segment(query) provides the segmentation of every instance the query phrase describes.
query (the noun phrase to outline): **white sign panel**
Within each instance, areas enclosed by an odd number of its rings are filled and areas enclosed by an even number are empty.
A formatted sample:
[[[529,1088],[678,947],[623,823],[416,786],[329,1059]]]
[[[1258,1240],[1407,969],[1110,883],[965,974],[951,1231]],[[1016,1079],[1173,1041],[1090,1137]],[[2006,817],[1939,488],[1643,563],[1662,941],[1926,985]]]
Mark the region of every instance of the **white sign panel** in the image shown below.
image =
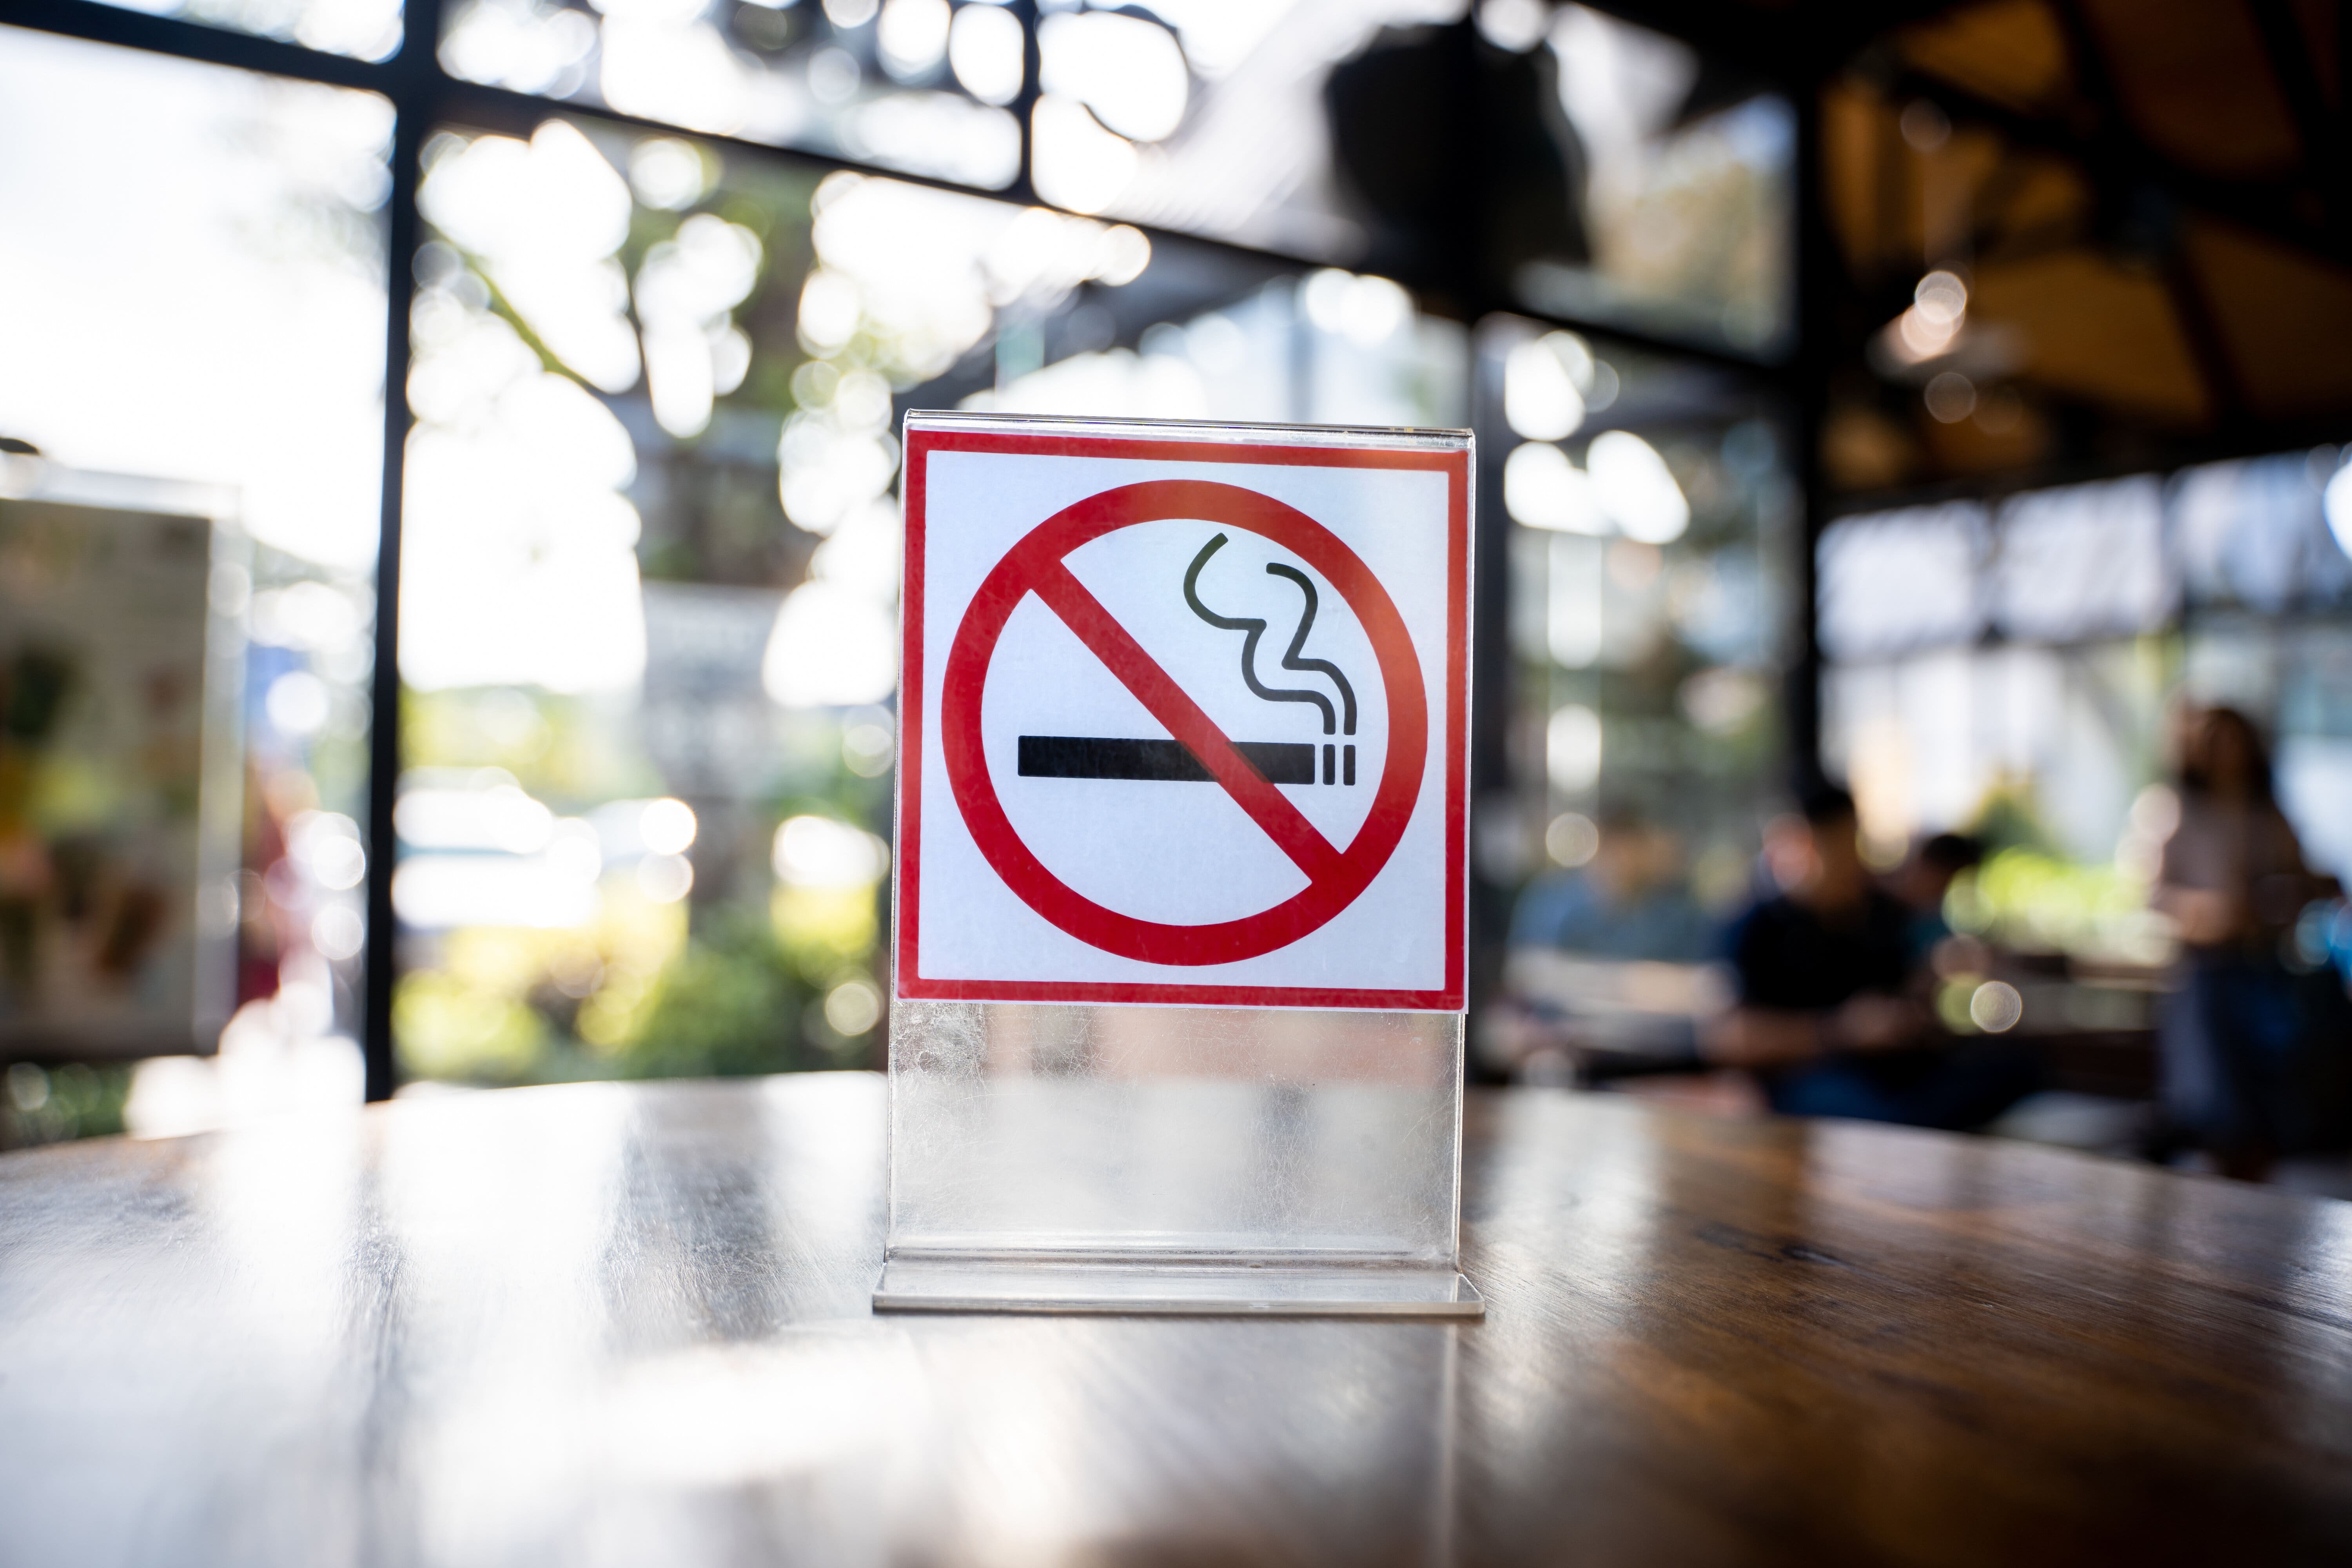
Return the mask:
[[[906,563],[896,988],[901,998],[1451,1010],[1464,1006],[1471,452],[1466,432],[1381,432],[909,415],[907,427]]]

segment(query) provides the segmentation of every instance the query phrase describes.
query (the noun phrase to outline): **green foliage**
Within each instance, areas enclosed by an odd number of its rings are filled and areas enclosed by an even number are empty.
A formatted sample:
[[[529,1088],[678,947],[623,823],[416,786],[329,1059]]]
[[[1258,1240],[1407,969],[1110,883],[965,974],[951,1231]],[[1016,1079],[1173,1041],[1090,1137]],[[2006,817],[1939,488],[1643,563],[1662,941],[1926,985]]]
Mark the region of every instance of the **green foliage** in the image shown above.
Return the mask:
[[[532,1082],[550,1039],[545,1019],[521,1001],[457,975],[424,971],[405,976],[397,984],[394,1005],[394,1027],[404,1076],[494,1083]]]
[[[2033,801],[2031,780],[2011,778],[1992,784],[1979,804],[1969,830],[1992,853],[2009,849],[2031,850],[2044,859],[2055,859],[2052,837],[2042,823]]]
[[[130,1092],[132,1070],[128,1065],[94,1065],[73,1063],[47,1068],[29,1062],[16,1062],[0,1075],[0,1149],[22,1147],[77,1138],[116,1134],[124,1131],[123,1110]]]
[[[864,1059],[866,1038],[844,1039],[824,1020],[823,998],[830,988],[850,979],[872,985],[861,959],[871,940],[871,896],[860,894],[861,942],[852,959],[823,942],[784,942],[768,913],[751,906],[707,911],[685,941],[622,926],[589,933],[480,928],[452,934],[436,967],[405,975],[395,992],[394,1025],[404,1075],[492,1085],[623,1079],[748,1075],[853,1066]],[[601,973],[601,986],[583,1001],[562,989],[564,976]]]
[[[2168,927],[2148,907],[2147,884],[2110,861],[2078,863],[2060,852],[2034,805],[2030,780],[2009,779],[1989,789],[1969,828],[1990,851],[1981,867],[1957,879],[1946,899],[1946,917],[1954,927],[2021,951],[2062,952],[2081,957],[2152,964],[2165,962],[2172,952]]]
[[[10,667],[0,672],[0,735],[21,742],[40,742],[48,739],[79,677],[77,662],[69,654],[29,647],[17,652]]]
[[[1947,899],[1946,916],[1957,929],[1984,935],[2011,948],[2152,960],[2163,957],[2161,927],[2148,913],[2146,887],[2109,864],[2081,865],[2036,848],[2011,847],[1996,851],[1979,869],[1957,879]]]
[[[402,698],[404,749],[410,767],[502,767],[533,795],[556,802],[588,801],[661,793],[660,776],[625,746],[605,717],[586,700],[530,688],[488,687],[433,691],[404,688]]]
[[[739,1076],[845,1065],[807,1043],[802,1025],[816,990],[778,942],[770,922],[747,910],[715,914],[707,931],[698,934],[663,975],[647,1016],[616,1054],[615,1064],[622,1077]]]

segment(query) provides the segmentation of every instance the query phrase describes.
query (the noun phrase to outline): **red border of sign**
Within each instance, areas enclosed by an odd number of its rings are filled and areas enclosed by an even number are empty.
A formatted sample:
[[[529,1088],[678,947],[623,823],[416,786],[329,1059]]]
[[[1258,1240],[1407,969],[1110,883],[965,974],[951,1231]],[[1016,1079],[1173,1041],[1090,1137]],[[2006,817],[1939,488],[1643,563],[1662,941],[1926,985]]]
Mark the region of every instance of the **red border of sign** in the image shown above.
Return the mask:
[[[1265,910],[1222,922],[1169,923],[1130,917],[1086,898],[1052,873],[1027,847],[1003,811],[985,755],[980,703],[938,713],[950,786],[966,827],[990,865],[1024,903],[1066,933],[1107,952],[1147,963],[1196,965],[1242,962],[1292,944],[1340,913],[1379,876],[1412,818],[1423,788],[1428,757],[1427,676],[1385,588],[1349,547],[1309,516],[1256,489],[1213,480],[1169,478],[1114,487],[1078,500],[1035,527],[997,562],[961,619],[942,671],[944,693],[982,691],[1000,634],[1019,605],[1034,594],[1207,768],[1236,803],[1310,879],[1307,888]],[[1188,519],[1240,528],[1282,546],[1314,567],[1351,608],[1372,643],[1386,699],[1388,742],[1380,752],[1370,811],[1344,850],[1335,847],[1232,747],[1229,740],[1066,568],[1067,555],[1091,540],[1141,521]]]
[[[1471,558],[1469,451],[1236,443],[917,428],[907,431],[905,475],[905,558],[902,618],[898,853],[894,869],[894,915],[898,934],[894,994],[910,1000],[1097,1003],[1459,1011],[1465,1005],[1468,666]],[[924,977],[919,967],[919,903],[924,715],[924,536],[929,455],[940,451],[970,451],[1190,462],[1425,469],[1448,477],[1445,771],[1446,948],[1444,986],[1432,991],[1206,984],[961,980]]]

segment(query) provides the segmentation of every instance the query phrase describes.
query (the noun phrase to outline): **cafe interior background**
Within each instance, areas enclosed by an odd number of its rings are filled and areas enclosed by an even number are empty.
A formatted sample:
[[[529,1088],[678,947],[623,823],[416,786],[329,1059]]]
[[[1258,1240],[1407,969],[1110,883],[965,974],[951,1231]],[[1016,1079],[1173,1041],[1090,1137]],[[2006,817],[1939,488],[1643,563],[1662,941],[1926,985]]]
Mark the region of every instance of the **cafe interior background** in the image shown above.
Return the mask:
[[[2175,938],[2148,903],[2182,705],[2235,705],[2271,737],[2281,801],[2315,869],[2352,880],[2352,170],[2336,8],[2286,0],[1987,0],[1879,5],[1510,0],[25,0],[0,27],[0,1147],[116,1131],[162,1135],[402,1096],[555,1081],[879,1067],[887,1048],[900,415],[912,408],[1473,428],[1477,443],[1472,1075],[1598,1085],[1748,1115],[1729,1077],[1530,1044],[1525,1017],[1560,1005],[1655,1020],[1706,1006],[1706,952],[1516,952],[1514,901],[1632,844],[1706,922],[1738,910],[1797,783],[1823,772],[1850,784],[1874,858],[1948,829],[1985,842],[1944,909],[1990,956],[1937,996],[1950,1026],[2035,1041],[2053,1083],[1996,1130],[2122,1153],[2144,1132]],[[2302,964],[2343,963],[2352,923],[2324,900],[2295,928]]]

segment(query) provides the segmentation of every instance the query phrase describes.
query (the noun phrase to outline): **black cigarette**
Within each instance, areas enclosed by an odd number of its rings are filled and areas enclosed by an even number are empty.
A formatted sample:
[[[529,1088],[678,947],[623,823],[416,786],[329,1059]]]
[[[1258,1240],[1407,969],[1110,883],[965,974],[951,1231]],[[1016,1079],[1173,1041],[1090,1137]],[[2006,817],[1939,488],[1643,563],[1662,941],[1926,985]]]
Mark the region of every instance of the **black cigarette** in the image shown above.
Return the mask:
[[[1181,742],[1171,740],[1023,735],[1018,740],[1018,773],[1024,777],[1186,782],[1212,782],[1213,775]],[[1235,742],[1235,750],[1272,784],[1313,784],[1316,781],[1317,747],[1310,743]]]

